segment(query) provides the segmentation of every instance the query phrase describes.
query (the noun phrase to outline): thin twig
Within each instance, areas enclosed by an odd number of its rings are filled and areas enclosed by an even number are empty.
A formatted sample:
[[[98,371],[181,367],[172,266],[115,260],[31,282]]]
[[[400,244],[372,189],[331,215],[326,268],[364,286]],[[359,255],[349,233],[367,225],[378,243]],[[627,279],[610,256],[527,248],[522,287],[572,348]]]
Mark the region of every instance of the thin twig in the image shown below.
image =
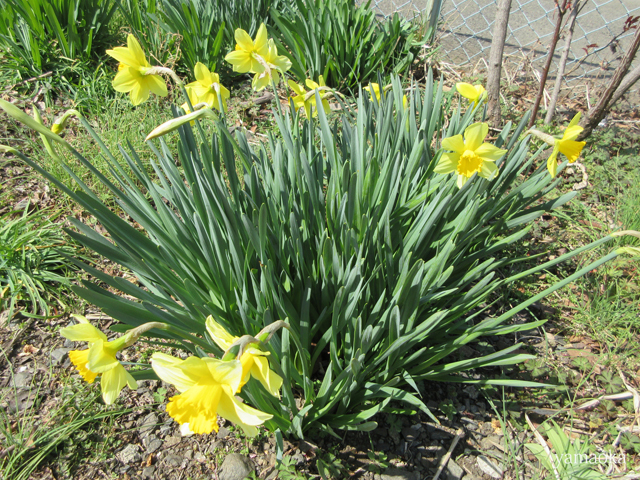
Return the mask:
[[[452,453],[460,439],[464,437],[464,433],[462,429],[458,429],[454,438],[450,446],[448,452],[444,456],[441,461],[438,469],[432,480],[437,480],[444,469],[450,458]]]
[[[4,91],[9,91],[21,85],[37,80],[51,76],[54,72],[50,71],[43,74],[23,80],[11,86],[5,88]]]

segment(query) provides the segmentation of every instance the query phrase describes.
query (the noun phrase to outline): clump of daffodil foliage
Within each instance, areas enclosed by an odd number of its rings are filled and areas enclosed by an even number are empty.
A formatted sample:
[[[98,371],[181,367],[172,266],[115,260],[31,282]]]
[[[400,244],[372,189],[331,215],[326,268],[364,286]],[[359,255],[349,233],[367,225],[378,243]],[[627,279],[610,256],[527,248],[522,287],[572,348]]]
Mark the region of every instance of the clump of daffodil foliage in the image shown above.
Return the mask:
[[[75,292],[121,322],[111,340],[84,319],[60,332],[68,339],[87,343],[87,349],[71,351],[71,360],[86,381],[100,380],[105,403],[113,403],[126,385],[135,389],[137,380],[153,374],[176,388],[165,409],[187,431],[203,434],[218,430],[218,415],[240,426],[251,436],[261,424],[275,433],[303,437],[308,430],[371,430],[375,413],[410,408],[429,413],[421,385],[425,380],[527,386],[529,382],[493,377],[477,380],[470,372],[477,368],[515,364],[532,356],[519,353],[520,344],[464,361],[451,360],[451,354],[476,339],[530,329],[544,322],[510,325],[511,316],[601,264],[631,249],[618,249],[499,316],[481,314],[495,291],[503,286],[610,240],[616,233],[539,266],[506,278],[497,271],[520,260],[504,250],[527,234],[535,218],[570,201],[576,192],[556,196],[558,152],[575,162],[584,144],[575,141],[579,128],[574,120],[561,139],[541,137],[555,147],[547,165],[540,158],[542,149],[530,154],[529,132],[524,132],[525,118],[516,126],[507,123],[493,141],[488,141],[488,124],[476,121],[486,96],[483,87],[459,83],[458,91],[471,102],[448,111],[443,108],[443,84],[429,76],[425,85],[403,89],[397,77],[388,85],[364,85],[354,107],[343,104],[342,121],[331,126],[327,118],[334,93],[320,77],[301,84],[288,80],[292,92],[288,111],[277,104],[273,114],[278,133],[259,145],[250,145],[243,131],[230,135],[224,119],[229,92],[205,64],[196,64],[195,81],[186,85],[169,69],[149,65],[135,38],[129,36],[128,45],[107,52],[121,63],[113,85],[139,105],[152,94],[166,95],[165,75],[171,77],[184,93],[184,107],[146,137],[155,155],[149,173],[134,150],[108,151],[85,118],[79,120],[102,147],[118,183],[111,183],[91,162],[59,136],[70,113],[55,123],[53,132],[45,127],[37,112],[33,118],[8,102],[0,101],[2,109],[40,133],[48,153],[64,163],[58,149],[65,149],[103,180],[126,215],[122,216],[103,205],[89,188],[78,180],[79,189],[71,190],[31,160],[20,156],[86,209],[108,233],[107,237],[74,219],[71,237],[132,272],[136,281],[114,277],[77,260],[77,264],[103,285],[87,282]],[[255,39],[238,29],[236,49],[225,57],[237,72],[253,75],[253,89],[284,87],[288,63],[261,26]],[[143,338],[188,352],[185,359],[166,354],[160,346],[149,364],[124,367],[117,354]],[[162,136],[179,135],[178,151],[171,152]],[[200,124],[207,120],[217,127],[209,139]],[[123,219],[131,218],[142,230]]]

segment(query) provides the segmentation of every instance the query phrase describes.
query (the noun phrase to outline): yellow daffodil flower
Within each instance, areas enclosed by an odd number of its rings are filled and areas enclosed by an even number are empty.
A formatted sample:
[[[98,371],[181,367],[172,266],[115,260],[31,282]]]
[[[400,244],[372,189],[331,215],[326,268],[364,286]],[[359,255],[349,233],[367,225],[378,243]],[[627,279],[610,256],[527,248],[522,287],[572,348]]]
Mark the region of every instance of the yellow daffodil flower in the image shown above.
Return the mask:
[[[256,35],[255,42],[246,31],[239,28],[235,30],[236,45],[235,50],[226,55],[225,60],[233,65],[233,71],[241,73],[260,73],[264,70],[264,66],[257,60],[256,54],[264,58],[268,55],[269,46],[267,36],[267,30],[264,24],[261,24]]]
[[[556,177],[558,164],[557,159],[558,154],[561,153],[567,157],[569,163],[574,163],[580,156],[582,150],[586,143],[575,141],[584,129],[578,125],[581,115],[579,111],[573,118],[564,132],[561,139],[554,139],[552,153],[547,162],[548,169],[552,177]]]
[[[273,77],[273,82],[277,84],[279,81],[279,72],[285,72],[291,68],[291,62],[286,56],[278,55],[277,48],[273,39],[269,39],[268,44],[268,51],[266,56],[257,59],[265,63],[263,71],[256,73],[252,82],[252,86],[255,91],[260,91],[270,84]]]
[[[466,83],[460,82],[462,83],[456,83],[456,89],[460,95],[469,100],[470,102],[475,104],[474,108],[478,106],[482,103],[486,101],[487,97],[485,88],[481,85],[473,85]]]
[[[497,174],[498,169],[494,162],[502,157],[507,151],[488,143],[483,143],[488,133],[488,123],[474,123],[466,128],[464,134],[446,138],[442,142],[442,148],[452,152],[445,152],[433,172],[444,174],[457,172],[457,185],[460,189],[474,173],[489,180],[493,179]]]
[[[326,87],[323,76],[321,74],[317,83],[310,79],[306,79],[305,83],[310,90],[308,91],[302,86],[289,79],[288,83],[291,89],[297,94],[293,99],[296,110],[304,108],[307,118],[311,118],[312,112],[312,107],[316,108],[316,99],[315,94],[311,94],[309,93],[321,87]],[[326,93],[320,91],[320,95],[324,111],[326,113],[330,112],[330,107],[329,103],[326,99]],[[313,117],[317,116],[317,110],[313,110]]]
[[[238,360],[226,361],[207,357],[203,358],[191,357],[183,360],[161,353],[153,353],[151,361],[152,367],[160,379],[175,386],[181,394],[172,397],[166,407],[167,413],[181,425],[188,424],[188,430],[198,434],[218,431],[217,416],[218,415],[242,427],[248,436],[256,436],[258,426],[273,417],[242,403],[234,395],[240,389],[243,373],[242,363]]]
[[[291,62],[287,57],[278,55],[277,48],[273,39],[268,39],[265,25],[261,24],[256,35],[255,40],[252,40],[249,34],[245,31],[241,29],[236,29],[235,33],[236,45],[235,50],[226,55],[225,60],[232,64],[234,71],[241,73],[255,73],[252,85],[254,90],[259,91],[263,89],[271,83],[271,78],[277,84],[279,80],[279,71],[283,73],[291,67]]]
[[[118,69],[119,70],[112,83],[114,89],[119,92],[130,93],[131,102],[135,106],[140,104],[147,100],[150,92],[162,97],[167,96],[167,89],[164,79],[158,75],[145,73],[153,67],[146,60],[144,53],[135,37],[130,34],[127,39],[127,47],[116,47],[111,50],[107,50],[106,53],[120,62]]]
[[[204,64],[198,62],[195,66],[194,70],[196,81],[189,83],[186,87],[190,99],[193,105],[200,103],[205,103],[219,111],[226,110],[226,101],[230,96],[230,91],[220,84],[219,75],[210,71]],[[222,102],[222,110],[219,102],[217,92],[219,91]]]
[[[370,96],[370,100],[372,100],[374,94],[379,103],[381,98],[380,85],[376,83],[371,83],[367,86],[362,89],[368,92]]]
[[[92,383],[98,375],[101,375],[101,388],[104,401],[108,405],[114,403],[121,390],[127,385],[132,389],[137,389],[137,382],[124,368],[116,358],[116,353],[127,346],[128,337],[124,335],[110,342],[102,332],[92,325],[83,316],[74,316],[80,323],[61,329],[61,335],[70,340],[88,342],[90,347],[85,350],[76,350],[68,352],[71,361],[85,381]]]
[[[270,354],[254,347],[249,347],[244,352],[240,359],[242,366],[242,377],[240,387],[244,386],[248,381],[250,376],[259,381],[269,393],[279,398],[279,390],[283,383],[283,379],[270,369],[266,357]],[[210,316],[206,319],[206,328],[209,333],[218,346],[225,352],[240,337],[235,337],[230,334]]]

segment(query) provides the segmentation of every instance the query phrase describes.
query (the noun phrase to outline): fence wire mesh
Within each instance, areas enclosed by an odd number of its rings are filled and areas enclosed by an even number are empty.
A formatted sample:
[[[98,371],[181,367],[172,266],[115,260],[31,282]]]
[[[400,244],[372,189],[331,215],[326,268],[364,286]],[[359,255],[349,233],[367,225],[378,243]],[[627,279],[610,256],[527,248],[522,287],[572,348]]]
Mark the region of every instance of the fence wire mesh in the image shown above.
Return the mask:
[[[640,0],[588,0],[578,15],[566,68],[565,79],[568,85],[596,85],[604,78],[610,77],[635,33],[634,28],[624,32],[625,23],[629,18],[640,15]],[[497,0],[443,0],[439,25],[439,42],[443,60],[458,66],[482,66],[489,53]],[[512,0],[504,63],[514,65],[538,75],[543,66],[557,21],[557,7],[554,0]],[[433,0],[373,0],[372,5],[381,15],[388,16],[397,11],[408,19],[429,11]],[[564,44],[562,37],[556,49],[550,75],[552,79]],[[570,16],[567,12],[565,20]]]

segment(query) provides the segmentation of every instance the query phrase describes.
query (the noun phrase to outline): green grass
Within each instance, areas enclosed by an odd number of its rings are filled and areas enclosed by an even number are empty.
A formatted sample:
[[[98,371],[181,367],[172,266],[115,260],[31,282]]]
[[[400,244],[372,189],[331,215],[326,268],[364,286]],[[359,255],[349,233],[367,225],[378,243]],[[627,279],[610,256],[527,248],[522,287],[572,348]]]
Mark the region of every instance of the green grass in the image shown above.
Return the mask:
[[[34,380],[29,387],[4,389],[4,396],[0,399],[0,403],[18,402],[26,395],[34,401],[31,405],[27,403],[23,409],[13,413],[4,408],[0,408],[0,435],[2,439],[3,455],[0,459],[0,476],[5,480],[28,480],[42,467],[55,465],[58,474],[66,478],[73,478],[73,469],[88,459],[107,458],[115,440],[109,438],[109,433],[115,426],[116,419],[131,410],[120,408],[112,408],[102,405],[98,400],[100,392],[76,378],[64,377],[50,369],[38,380]],[[58,385],[52,396],[48,388],[54,384]],[[15,374],[11,371],[12,380]]]
[[[0,216],[0,311],[7,309],[10,318],[15,310],[22,306],[32,315],[51,315],[54,306],[65,310],[65,287],[69,286],[69,277],[71,273],[70,263],[63,255],[74,255],[75,250],[73,242],[69,243],[62,232],[59,225],[53,222],[61,216],[62,212],[42,210],[29,213],[31,204],[27,203],[22,211],[10,211]],[[0,205],[3,199],[4,195],[0,199]]]

